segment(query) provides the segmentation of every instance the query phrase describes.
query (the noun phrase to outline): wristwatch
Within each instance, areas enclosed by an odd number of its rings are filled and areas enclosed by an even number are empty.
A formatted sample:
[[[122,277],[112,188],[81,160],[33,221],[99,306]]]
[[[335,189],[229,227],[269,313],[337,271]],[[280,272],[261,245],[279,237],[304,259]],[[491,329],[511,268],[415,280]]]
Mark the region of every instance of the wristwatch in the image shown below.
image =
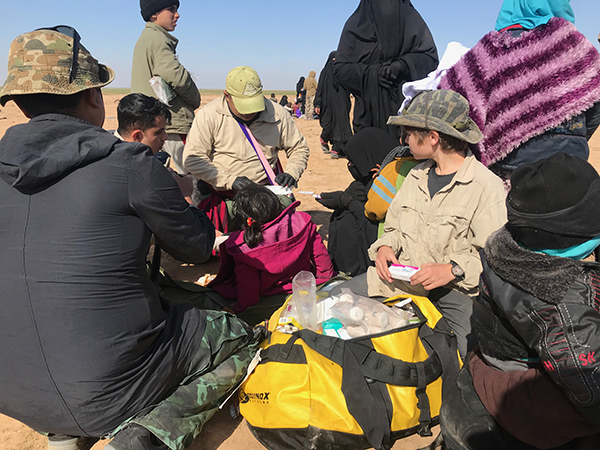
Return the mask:
[[[456,262],[452,261],[450,261],[451,266],[452,264],[451,272],[454,276],[455,277],[455,281],[460,281],[464,280],[465,276],[465,272],[464,271]]]

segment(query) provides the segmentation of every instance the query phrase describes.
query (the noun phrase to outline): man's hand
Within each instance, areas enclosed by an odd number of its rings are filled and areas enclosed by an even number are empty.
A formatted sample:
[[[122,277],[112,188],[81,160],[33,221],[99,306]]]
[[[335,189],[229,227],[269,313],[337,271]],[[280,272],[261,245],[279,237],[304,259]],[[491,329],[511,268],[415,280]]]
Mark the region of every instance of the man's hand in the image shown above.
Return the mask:
[[[290,175],[284,172],[285,173],[281,173],[276,176],[275,181],[279,186],[283,186],[286,187],[288,186],[293,187],[297,187],[297,181]]]
[[[253,182],[253,181],[248,178],[244,176],[238,176],[234,181],[232,185],[232,190],[235,192],[239,192],[237,191],[243,190],[248,186],[256,183]]]
[[[412,276],[410,281],[412,285],[422,284],[425,289],[430,290],[447,285],[449,283],[455,280],[455,278],[451,270],[453,265],[449,264],[427,263],[421,266],[419,271]]]
[[[388,246],[383,246],[378,249],[375,264],[378,276],[382,279],[390,283],[394,281],[389,271],[389,264],[399,264],[395,254],[392,248]]]
[[[191,197],[193,192],[193,184],[195,180],[194,176],[188,175],[182,176],[172,169],[168,168],[166,169],[170,172],[177,183],[180,190],[182,194],[186,200],[189,204],[194,204]]]

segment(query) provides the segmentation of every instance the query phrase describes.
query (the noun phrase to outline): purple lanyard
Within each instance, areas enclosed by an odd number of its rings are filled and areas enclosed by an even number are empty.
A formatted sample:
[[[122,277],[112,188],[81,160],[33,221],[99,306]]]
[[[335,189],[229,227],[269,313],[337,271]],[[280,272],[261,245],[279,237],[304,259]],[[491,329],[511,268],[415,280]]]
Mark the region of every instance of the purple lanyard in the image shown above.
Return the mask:
[[[275,181],[275,174],[266,157],[252,133],[248,126],[242,123],[238,122],[239,125],[246,137],[250,143],[259,159],[264,170],[271,185],[277,186],[278,185]]]

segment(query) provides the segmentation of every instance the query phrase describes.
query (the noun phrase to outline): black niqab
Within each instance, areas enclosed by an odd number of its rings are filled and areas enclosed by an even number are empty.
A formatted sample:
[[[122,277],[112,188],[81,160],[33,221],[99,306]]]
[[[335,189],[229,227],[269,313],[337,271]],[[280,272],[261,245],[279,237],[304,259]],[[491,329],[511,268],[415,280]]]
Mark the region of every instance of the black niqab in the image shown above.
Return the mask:
[[[398,140],[388,133],[377,128],[371,127],[362,130],[350,139],[346,148],[346,153],[348,161],[356,168],[356,175],[353,173],[354,178],[358,181],[362,181],[367,178],[368,182],[372,177],[372,169],[382,162],[391,150],[400,145]]]
[[[338,81],[356,96],[353,131],[357,132],[366,127],[373,126],[383,129],[395,136],[399,136],[399,128],[386,125],[388,117],[395,114],[403,100],[401,87],[404,82],[423,78],[438,66],[437,50],[432,35],[423,19],[408,0],[361,0],[357,9],[346,22],[339,41],[334,69]],[[398,60],[407,66],[409,72],[399,77],[390,89],[380,87],[378,75],[382,65]]]

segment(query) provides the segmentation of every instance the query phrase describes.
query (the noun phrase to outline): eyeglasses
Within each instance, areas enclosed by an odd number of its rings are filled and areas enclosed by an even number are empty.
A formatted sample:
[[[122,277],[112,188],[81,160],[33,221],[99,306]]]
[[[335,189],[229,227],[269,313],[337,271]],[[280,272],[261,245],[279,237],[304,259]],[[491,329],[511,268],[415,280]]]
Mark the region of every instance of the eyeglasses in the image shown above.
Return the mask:
[[[73,48],[71,66],[69,72],[69,83],[73,82],[77,73],[79,65],[78,62],[78,57],[80,46],[80,36],[76,29],[70,26],[64,25],[59,25],[57,26],[40,28],[34,31],[49,30],[58,32],[72,38],[73,42],[72,50]]]

